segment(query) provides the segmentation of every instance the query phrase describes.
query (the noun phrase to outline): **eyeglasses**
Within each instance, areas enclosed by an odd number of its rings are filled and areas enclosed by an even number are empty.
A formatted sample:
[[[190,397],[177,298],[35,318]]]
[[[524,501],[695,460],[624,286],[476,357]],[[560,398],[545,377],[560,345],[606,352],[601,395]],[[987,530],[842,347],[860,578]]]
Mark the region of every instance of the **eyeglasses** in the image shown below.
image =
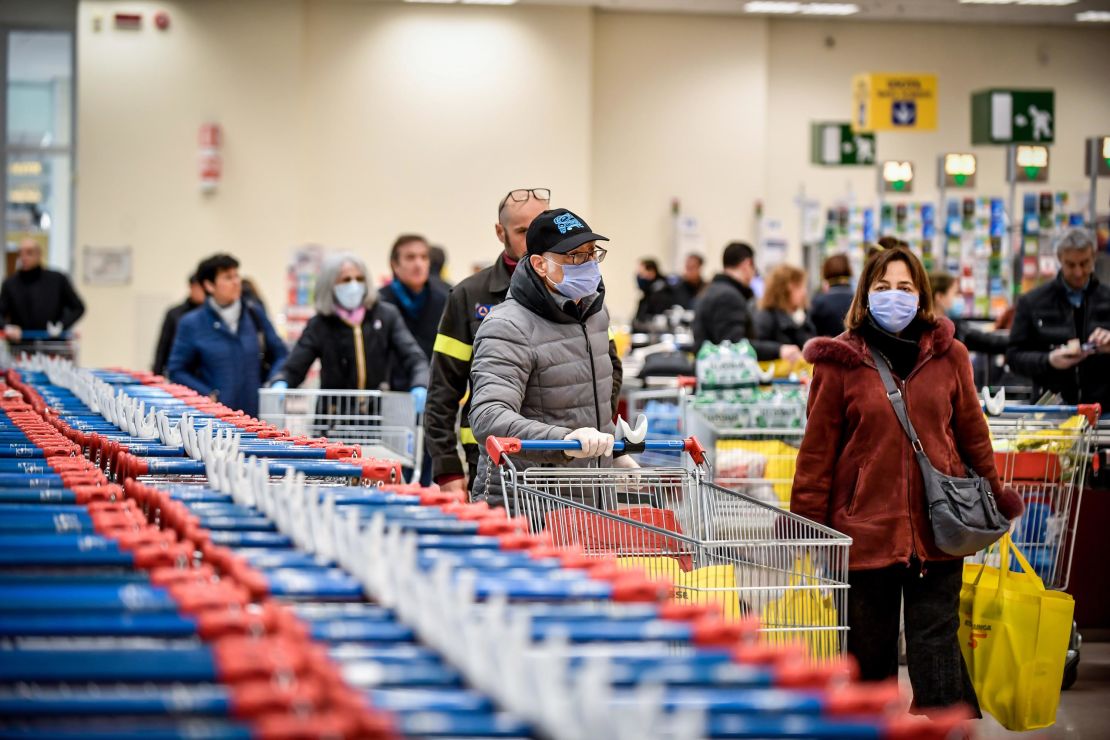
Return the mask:
[[[588,252],[561,255],[568,261],[564,264],[577,265],[582,265],[589,261],[603,262],[607,254],[607,250],[599,247],[597,247]]]
[[[510,200],[514,202],[524,202],[528,201],[530,197],[543,201],[550,201],[551,191],[547,188],[530,188],[526,189],[515,189],[510,191],[502,200],[499,205],[498,210],[499,214]]]

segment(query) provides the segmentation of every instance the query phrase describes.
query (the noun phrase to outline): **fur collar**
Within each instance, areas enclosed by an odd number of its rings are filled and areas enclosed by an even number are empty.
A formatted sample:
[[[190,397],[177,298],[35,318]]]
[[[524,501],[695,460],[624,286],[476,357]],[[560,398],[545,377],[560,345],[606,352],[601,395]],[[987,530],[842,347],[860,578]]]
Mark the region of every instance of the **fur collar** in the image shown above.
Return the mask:
[[[875,366],[864,339],[856,331],[848,331],[834,338],[826,337],[818,337],[807,342],[804,348],[804,357],[809,363],[829,362],[852,368],[862,365]],[[953,324],[947,317],[940,317],[935,327],[924,332],[919,342],[921,360],[945,354],[951,346],[956,332]]]

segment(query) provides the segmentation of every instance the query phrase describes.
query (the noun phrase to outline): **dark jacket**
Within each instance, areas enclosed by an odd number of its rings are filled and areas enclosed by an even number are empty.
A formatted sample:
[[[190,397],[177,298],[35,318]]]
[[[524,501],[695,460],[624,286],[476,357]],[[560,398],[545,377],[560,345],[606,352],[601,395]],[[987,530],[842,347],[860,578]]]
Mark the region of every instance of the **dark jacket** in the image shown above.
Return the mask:
[[[320,387],[324,389],[380,390],[390,377],[404,376],[406,388],[428,386],[428,362],[396,308],[379,300],[367,311],[360,327],[352,326],[336,315],[316,315],[308,323],[280,372],[274,376],[274,380],[283,380],[293,387],[300,386],[314,361],[321,360]]]
[[[207,303],[186,314],[179,323],[167,365],[167,375],[172,382],[179,383],[206,395],[216,392],[218,401],[232,409],[241,410],[251,416],[258,416],[259,388],[280,372],[288,350],[261,309],[252,302],[244,301],[239,326],[235,332],[228,327],[213,308]],[[262,367],[264,363],[271,366],[269,377],[262,377]]]
[[[471,485],[475,480],[480,451],[468,421],[471,408],[469,385],[474,339],[478,329],[491,309],[505,300],[512,275],[503,258],[499,257],[494,264],[462,280],[451,290],[439,327],[431,363],[431,379],[425,411],[425,443],[433,464],[433,478],[439,483],[467,474]],[[613,341],[609,341],[609,351],[614,377],[614,389],[611,404],[615,414],[623,369]],[[469,469],[465,472],[457,451],[461,442]]]
[[[184,315],[201,305],[187,299],[180,304],[169,309],[165,315],[156,349],[152,370],[157,375],[162,375],[165,371],[179,322]]]
[[[659,276],[642,292],[633,323],[635,329],[645,329],[649,328],[653,317],[664,313],[676,305],[681,305],[681,299],[677,296],[673,286],[666,278]]]
[[[380,300],[393,305],[397,308],[406,326],[429,362],[433,353],[438,327],[446,305],[448,292],[441,281],[429,279],[425,289],[427,295],[420,309],[411,312],[398,295],[392,284],[383,287],[379,292]],[[411,388],[409,377],[402,366],[395,366],[394,373],[390,378],[390,385],[393,390],[405,391]]]
[[[676,284],[672,286],[676,297],[680,305],[687,309],[695,309],[698,300],[705,290],[708,284],[699,278],[698,282],[689,282],[680,278]]]
[[[1054,280],[1031,291],[1018,300],[1006,356],[1013,371],[1033,379],[1037,396],[1046,391],[1058,392],[1068,404],[1100,402],[1105,410],[1110,402],[1110,354],[1094,354],[1067,371],[1051,368],[1048,357],[1050,351],[1074,338],[1085,343],[1092,331],[1099,327],[1110,329],[1110,288],[1092,275],[1079,310],[1068,301],[1063,277],[1058,274]]]
[[[83,315],[85,306],[75,291],[68,277],[62,273],[38,267],[31,270],[20,271],[7,278],[0,287],[0,315],[5,325],[15,325],[26,331],[46,331],[48,323],[61,322],[65,330],[70,329]]]
[[[508,299],[494,309],[476,333],[471,380],[473,402],[470,418],[476,439],[481,445],[488,436],[559,441],[575,429],[589,427],[612,434],[614,429],[611,393],[616,385],[609,355],[609,315],[605,305],[605,286],[601,284],[597,294],[578,303],[552,293],[528,261],[521,263],[513,276]],[[541,461],[567,468],[609,466],[612,459],[569,459],[562,451],[520,454],[513,458],[518,470]],[[500,475],[491,467],[489,456],[482,456],[473,492],[475,499],[501,503]]]
[[[809,395],[806,431],[798,455],[790,506],[791,511],[851,536],[850,568],[854,570],[879,568],[909,561],[915,556],[922,561],[953,559],[935,546],[924,498],[923,480],[910,443],[896,417],[863,336],[854,330],[835,338],[817,338],[805,345],[805,359],[816,365]],[[954,339],[954,326],[943,317],[935,327],[926,327],[919,340],[916,363],[901,384],[912,422],[933,465],[944,474],[965,476],[964,461],[988,480],[996,495],[1002,496],[988,429],[982,413],[966,347]]]
[[[1009,342],[1008,333],[1004,332],[987,332],[972,328],[966,320],[957,318],[954,322],[956,329],[956,338],[965,344],[969,351],[989,355],[1004,355],[1007,351]]]
[[[757,352],[758,359],[762,361],[778,359],[781,346],[778,342],[760,340],[756,335],[750,303],[754,295],[751,289],[724,274],[717,274],[698,301],[693,328],[695,352],[707,341],[718,345],[726,339],[736,343],[742,339],[749,340]]]
[[[788,313],[780,309],[764,309],[757,312],[754,320],[757,339],[784,344],[792,344],[801,347],[810,339],[816,336],[816,330],[812,322],[807,315],[802,324],[798,325]]]
[[[854,294],[852,287],[847,284],[831,285],[827,290],[820,293],[813,298],[809,314],[817,334],[821,336],[834,337],[844,332],[844,320],[849,310]]]

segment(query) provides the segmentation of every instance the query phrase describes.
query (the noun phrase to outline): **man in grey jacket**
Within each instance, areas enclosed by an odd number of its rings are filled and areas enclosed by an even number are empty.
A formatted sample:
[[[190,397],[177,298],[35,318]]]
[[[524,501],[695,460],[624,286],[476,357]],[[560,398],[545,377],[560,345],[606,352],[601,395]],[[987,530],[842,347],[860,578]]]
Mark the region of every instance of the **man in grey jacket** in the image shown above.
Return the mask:
[[[574,467],[611,466],[614,424],[611,402],[615,361],[609,353],[609,315],[604,303],[605,290],[599,267],[607,252],[596,244],[608,239],[591,231],[585,221],[565,208],[545,211],[534,219],[526,234],[527,254],[513,275],[507,300],[492,310],[476,333],[471,374],[472,402],[470,421],[479,445],[489,436],[547,440],[575,440],[582,449],[517,456],[513,459],[519,468],[538,463]],[[483,454],[473,492],[474,499],[502,504],[500,477]],[[635,467],[631,459],[621,458],[621,466]]]

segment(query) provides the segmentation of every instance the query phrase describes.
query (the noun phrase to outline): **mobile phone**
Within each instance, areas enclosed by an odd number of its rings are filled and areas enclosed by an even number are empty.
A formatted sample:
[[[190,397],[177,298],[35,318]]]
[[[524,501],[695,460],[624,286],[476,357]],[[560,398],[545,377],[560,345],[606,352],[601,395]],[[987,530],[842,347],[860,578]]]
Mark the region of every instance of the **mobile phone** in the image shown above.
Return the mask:
[[[1080,345],[1080,349],[1083,351],[1096,351],[1098,347],[1097,343],[1093,342],[1086,342]]]

